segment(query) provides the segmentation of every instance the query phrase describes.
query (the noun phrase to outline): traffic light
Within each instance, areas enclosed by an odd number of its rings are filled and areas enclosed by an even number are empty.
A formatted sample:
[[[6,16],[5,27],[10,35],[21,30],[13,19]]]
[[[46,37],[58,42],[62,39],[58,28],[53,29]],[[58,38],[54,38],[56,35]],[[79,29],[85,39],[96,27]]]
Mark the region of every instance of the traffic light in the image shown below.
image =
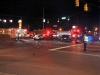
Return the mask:
[[[69,21],[70,20],[70,16],[69,15],[67,20]]]
[[[59,22],[59,17],[58,20],[57,22]]]
[[[47,23],[49,23],[49,20],[47,20]]]
[[[79,0],[75,0],[75,3],[76,7],[79,7]]]
[[[19,29],[23,28],[22,27],[22,20],[20,20],[18,21],[19,25]]]
[[[87,2],[84,6],[84,11],[88,11],[88,7]]]

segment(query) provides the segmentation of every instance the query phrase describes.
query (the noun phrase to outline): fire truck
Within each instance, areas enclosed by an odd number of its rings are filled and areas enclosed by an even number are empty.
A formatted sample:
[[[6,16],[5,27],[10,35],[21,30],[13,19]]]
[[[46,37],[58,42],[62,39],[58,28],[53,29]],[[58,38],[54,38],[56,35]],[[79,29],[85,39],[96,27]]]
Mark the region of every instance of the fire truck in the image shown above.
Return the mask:
[[[44,38],[52,38],[53,30],[51,28],[47,28],[45,29],[44,29],[42,33]]]
[[[71,31],[71,37],[72,41],[76,42],[77,43],[83,42],[82,41],[82,30],[81,29],[77,27],[78,28],[72,28]]]

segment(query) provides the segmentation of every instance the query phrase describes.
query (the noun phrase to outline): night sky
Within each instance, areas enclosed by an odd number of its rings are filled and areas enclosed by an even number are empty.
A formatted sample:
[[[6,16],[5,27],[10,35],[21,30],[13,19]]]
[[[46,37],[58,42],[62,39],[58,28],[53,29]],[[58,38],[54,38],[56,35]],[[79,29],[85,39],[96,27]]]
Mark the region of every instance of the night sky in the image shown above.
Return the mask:
[[[53,25],[57,25],[58,26],[57,28],[63,27],[62,28],[65,30],[67,30],[71,28],[73,24],[74,25],[75,25],[79,24],[77,25],[82,28],[86,26],[87,24],[88,29],[92,30],[94,26],[99,26],[99,15],[100,17],[99,12],[100,12],[99,10],[100,0],[80,0],[80,6],[78,7],[75,6],[75,0],[3,0],[3,1],[1,0],[0,3],[0,19],[6,19],[8,21],[9,19],[13,19],[13,23],[8,23],[10,22],[4,23],[0,22],[0,27],[2,28],[6,27],[4,28],[11,27],[18,27],[18,20],[22,18],[23,24],[23,28],[27,28],[29,24],[30,28],[30,30],[38,29],[42,29],[43,23],[42,24],[43,14],[43,6],[44,8],[44,18],[47,20],[45,21],[49,20],[49,23],[45,22],[45,24],[44,22],[45,28],[49,27],[53,28]],[[84,4],[87,3],[88,3],[89,9],[89,11],[87,12],[84,11]],[[68,16],[70,16],[70,20],[69,21],[66,19],[67,20],[62,20],[61,17],[65,16],[67,18]],[[59,17],[59,24],[57,21]]]

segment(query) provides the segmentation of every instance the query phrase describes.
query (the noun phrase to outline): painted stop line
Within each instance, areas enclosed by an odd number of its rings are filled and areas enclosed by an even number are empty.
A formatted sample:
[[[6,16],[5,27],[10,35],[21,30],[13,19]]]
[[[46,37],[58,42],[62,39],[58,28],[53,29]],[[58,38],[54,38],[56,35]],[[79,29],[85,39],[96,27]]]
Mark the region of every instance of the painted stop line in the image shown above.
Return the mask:
[[[51,51],[55,51],[61,49],[68,48],[73,46],[77,46],[75,45],[70,45],[70,46],[58,47],[59,48],[48,49]]]

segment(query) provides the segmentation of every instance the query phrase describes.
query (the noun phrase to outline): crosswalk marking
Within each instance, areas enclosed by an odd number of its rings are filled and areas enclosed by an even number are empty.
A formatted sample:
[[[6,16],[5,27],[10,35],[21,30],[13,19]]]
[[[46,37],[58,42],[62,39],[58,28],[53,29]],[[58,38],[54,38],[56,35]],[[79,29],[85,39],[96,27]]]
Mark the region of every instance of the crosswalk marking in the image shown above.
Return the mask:
[[[59,48],[48,49],[51,51],[59,50],[60,49],[72,47],[73,46],[77,46],[75,45],[70,45],[70,46],[58,47]]]

